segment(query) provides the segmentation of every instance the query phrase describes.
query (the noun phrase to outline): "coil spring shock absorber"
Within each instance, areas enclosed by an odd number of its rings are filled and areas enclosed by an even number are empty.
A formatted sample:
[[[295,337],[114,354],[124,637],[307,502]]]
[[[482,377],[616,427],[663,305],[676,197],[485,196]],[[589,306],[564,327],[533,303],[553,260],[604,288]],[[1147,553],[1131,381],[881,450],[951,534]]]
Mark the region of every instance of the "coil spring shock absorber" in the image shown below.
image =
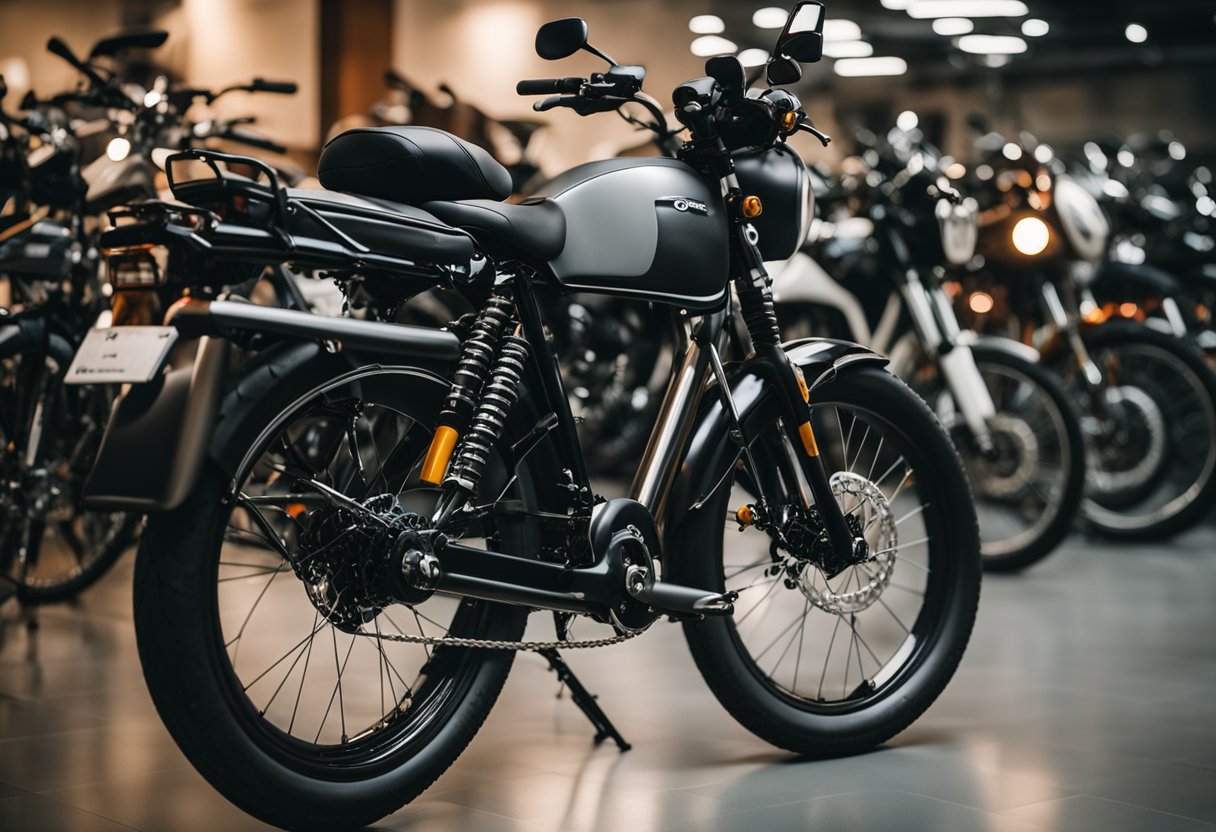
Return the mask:
[[[471,428],[461,445],[458,457],[446,481],[455,483],[469,492],[475,491],[494,447],[500,439],[510,412],[517,401],[529,351],[528,342],[517,335],[509,335],[502,338],[500,349],[472,420]]]
[[[490,300],[485,308],[478,314],[468,337],[463,344],[460,360],[454,374],[452,386],[438,419],[437,427],[422,468],[420,480],[435,485],[442,483],[450,459],[461,433],[469,423],[478,402],[478,398],[489,375],[503,333],[512,317],[513,301],[509,296],[496,296]]]

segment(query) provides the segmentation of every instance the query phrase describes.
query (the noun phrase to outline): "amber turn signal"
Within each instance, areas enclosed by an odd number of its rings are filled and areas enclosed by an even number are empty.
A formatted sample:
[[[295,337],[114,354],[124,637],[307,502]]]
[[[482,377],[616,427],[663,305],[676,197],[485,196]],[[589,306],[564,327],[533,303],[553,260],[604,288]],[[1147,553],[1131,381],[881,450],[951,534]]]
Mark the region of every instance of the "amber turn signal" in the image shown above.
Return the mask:
[[[741,210],[743,217],[750,219],[760,216],[763,210],[762,202],[758,196],[746,196],[742,201]]]
[[[782,127],[785,133],[792,133],[797,129],[800,119],[797,111],[791,111],[784,114],[781,119]]]

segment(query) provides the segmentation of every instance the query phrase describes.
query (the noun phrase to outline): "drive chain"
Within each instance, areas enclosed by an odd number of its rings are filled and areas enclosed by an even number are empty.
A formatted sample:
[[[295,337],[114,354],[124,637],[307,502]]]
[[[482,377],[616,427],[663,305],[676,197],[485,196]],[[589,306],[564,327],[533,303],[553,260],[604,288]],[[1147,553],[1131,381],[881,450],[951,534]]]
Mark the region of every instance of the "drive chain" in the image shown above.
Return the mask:
[[[502,650],[527,651],[537,652],[547,650],[589,649],[613,645],[635,638],[644,631],[622,633],[614,637],[583,641],[528,641],[522,642],[454,637],[430,637],[421,635],[374,633],[359,633],[365,637],[387,641],[420,644],[430,646],[446,646]]]

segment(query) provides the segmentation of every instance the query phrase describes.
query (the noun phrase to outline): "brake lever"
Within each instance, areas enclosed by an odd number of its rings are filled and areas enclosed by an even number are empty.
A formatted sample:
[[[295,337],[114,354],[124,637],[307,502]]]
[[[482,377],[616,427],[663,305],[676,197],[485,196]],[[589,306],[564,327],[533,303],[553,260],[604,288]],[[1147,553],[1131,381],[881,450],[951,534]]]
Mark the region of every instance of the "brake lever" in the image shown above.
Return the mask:
[[[573,110],[578,114],[584,116],[592,114],[611,111],[620,106],[621,100],[610,98],[590,98],[574,95],[566,96],[552,96],[533,104],[533,110],[537,112],[544,112],[559,107],[565,107]]]
[[[797,129],[809,133],[821,142],[824,147],[829,146],[833,140],[831,136],[819,130],[808,120],[803,120],[798,125]]]

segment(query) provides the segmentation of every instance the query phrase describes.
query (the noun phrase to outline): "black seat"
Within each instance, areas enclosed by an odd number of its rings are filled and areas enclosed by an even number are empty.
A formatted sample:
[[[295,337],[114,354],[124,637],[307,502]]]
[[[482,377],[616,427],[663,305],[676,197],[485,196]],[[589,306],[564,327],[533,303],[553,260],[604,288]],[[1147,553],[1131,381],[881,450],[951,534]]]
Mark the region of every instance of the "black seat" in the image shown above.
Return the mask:
[[[483,149],[439,129],[411,126],[360,128],[341,133],[323,148],[318,164],[318,179],[328,189],[415,205],[436,200],[484,199],[501,200],[510,196],[512,185],[509,173]]]
[[[566,235],[566,220],[561,208],[552,200],[541,199],[515,204],[480,199],[463,201],[440,201],[424,203],[420,207],[446,224],[467,231],[489,255],[502,259],[554,260],[564,250]]]

